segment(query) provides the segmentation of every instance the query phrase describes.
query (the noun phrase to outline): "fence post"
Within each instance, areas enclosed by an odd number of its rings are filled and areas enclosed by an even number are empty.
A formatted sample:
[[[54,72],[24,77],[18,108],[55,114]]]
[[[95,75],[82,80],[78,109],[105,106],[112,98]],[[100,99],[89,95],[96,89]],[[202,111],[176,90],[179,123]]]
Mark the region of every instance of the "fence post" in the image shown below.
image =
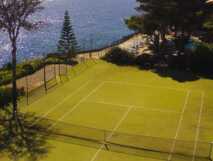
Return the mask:
[[[61,66],[59,61],[58,68],[58,72],[60,80],[61,83]]]
[[[45,93],[47,93],[47,86],[46,82],[47,84],[46,79],[46,62],[44,62],[44,66],[43,70],[44,74],[43,72],[44,76],[44,83]]]
[[[68,79],[68,65],[66,61],[65,67],[66,65],[65,69],[66,67],[66,76]]]
[[[104,140],[103,144],[106,150],[109,151],[109,149],[107,139],[107,132],[108,131],[104,130]]]
[[[54,64],[54,74],[55,80],[57,80],[56,67],[55,62]]]
[[[27,101],[27,105],[29,105],[29,85],[28,80],[28,76],[29,75],[25,76],[26,86],[26,93]]]
[[[211,161],[213,161],[212,155],[213,147],[213,142],[211,142],[210,145],[209,158]]]

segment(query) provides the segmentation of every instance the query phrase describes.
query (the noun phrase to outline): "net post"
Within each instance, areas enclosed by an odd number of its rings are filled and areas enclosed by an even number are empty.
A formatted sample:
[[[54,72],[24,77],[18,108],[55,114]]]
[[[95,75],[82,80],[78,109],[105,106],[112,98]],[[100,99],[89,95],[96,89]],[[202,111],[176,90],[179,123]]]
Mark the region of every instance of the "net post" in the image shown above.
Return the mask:
[[[29,85],[28,76],[29,75],[25,76],[26,88],[26,100],[28,106],[29,104]]]
[[[213,147],[213,142],[210,142],[210,144],[209,157],[210,161],[213,161],[212,155]]]
[[[109,151],[109,149],[107,139],[107,133],[105,129],[104,132],[104,139],[103,144],[106,150]]]
[[[105,144],[107,141],[107,132],[108,131],[104,130],[104,140],[103,140]]]

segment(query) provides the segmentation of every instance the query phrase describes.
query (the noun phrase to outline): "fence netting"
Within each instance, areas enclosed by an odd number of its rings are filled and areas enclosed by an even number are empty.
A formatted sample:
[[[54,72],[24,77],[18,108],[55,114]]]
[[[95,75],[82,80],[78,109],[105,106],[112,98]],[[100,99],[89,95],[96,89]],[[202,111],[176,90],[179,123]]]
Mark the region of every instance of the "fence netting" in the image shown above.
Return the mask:
[[[81,126],[62,122],[58,122],[48,119],[40,118],[39,121],[42,124],[48,123],[53,125],[52,128],[52,135],[51,133],[52,138],[67,142],[86,145],[95,147],[99,148],[103,144],[104,149],[109,151],[125,153],[134,155],[154,157],[160,159],[166,159],[169,155],[173,155],[173,159],[178,157],[183,158],[196,158],[196,160],[211,160],[212,148],[212,143],[198,141],[198,142],[193,141],[177,140],[165,138],[159,138],[150,136],[146,136],[130,134],[111,131]],[[174,150],[171,148],[175,142]],[[195,149],[195,144],[196,146],[196,152]]]
[[[51,65],[47,65],[41,69],[34,73],[30,75],[28,75],[22,78],[17,80],[17,88],[23,90],[25,95],[22,98],[19,102],[22,105],[28,104],[32,103],[43,96],[48,92],[51,92],[51,90],[59,86],[61,82],[65,80],[64,78],[68,76],[68,72],[72,67],[73,66],[62,64],[53,64]]]

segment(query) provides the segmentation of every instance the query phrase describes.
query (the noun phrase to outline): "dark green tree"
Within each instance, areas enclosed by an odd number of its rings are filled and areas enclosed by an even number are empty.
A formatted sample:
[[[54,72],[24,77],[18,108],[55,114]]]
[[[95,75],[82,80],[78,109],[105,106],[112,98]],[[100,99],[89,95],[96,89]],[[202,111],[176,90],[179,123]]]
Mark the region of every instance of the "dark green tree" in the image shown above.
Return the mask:
[[[159,48],[160,38],[163,42],[166,40],[165,35],[171,31],[175,33],[174,36],[180,40],[178,48],[179,50],[183,50],[185,44],[192,34],[196,34],[201,29],[206,18],[212,10],[211,5],[207,1],[209,0],[185,0],[187,1],[179,0],[137,0],[138,4],[137,11],[142,14],[129,18],[126,22],[130,29],[142,32],[147,34],[154,38],[155,45],[158,50]],[[154,33],[159,33],[160,36],[158,36]]]
[[[159,53],[160,42],[160,38],[164,41],[166,40],[165,36],[168,31],[168,26],[170,26],[172,18],[173,18],[173,11],[172,11],[175,5],[174,1],[172,0],[137,0],[138,4],[139,4],[137,8],[135,9],[141,14],[136,16],[130,17],[130,18],[126,20],[126,23],[130,29],[150,35],[150,37],[152,41],[154,46],[155,52]]]
[[[212,14],[212,5],[207,1],[209,0],[189,0],[185,1],[179,0],[174,0],[176,4],[174,9],[173,10],[174,15],[173,18],[172,24],[175,34],[177,40],[179,40],[178,46],[177,46],[179,51],[183,52],[184,51],[184,47],[192,35],[197,35],[202,29],[207,17],[208,17],[211,12]]]
[[[203,26],[205,31],[206,31],[206,34],[204,36],[204,40],[208,42],[213,42],[213,14],[211,15],[209,15],[209,16],[206,20]]]
[[[61,35],[60,39],[58,43],[58,52],[62,54],[68,54],[66,55],[70,58],[75,56],[79,49],[79,48],[75,35],[72,25],[71,18],[70,20],[69,12],[67,11],[65,11],[63,27],[62,28]]]

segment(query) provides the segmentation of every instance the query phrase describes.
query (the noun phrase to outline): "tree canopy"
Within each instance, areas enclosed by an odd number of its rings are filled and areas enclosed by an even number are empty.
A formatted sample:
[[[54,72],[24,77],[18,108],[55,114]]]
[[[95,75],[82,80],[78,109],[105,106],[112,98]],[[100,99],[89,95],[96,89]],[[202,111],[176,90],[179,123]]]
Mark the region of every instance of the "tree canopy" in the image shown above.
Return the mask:
[[[212,4],[206,2],[209,0],[189,0],[185,1],[181,0],[137,0],[138,6],[136,9],[140,14],[129,18],[126,22],[129,28],[133,30],[138,31],[149,34],[149,35],[153,34],[157,30],[160,34],[163,41],[166,35],[164,34],[174,32],[175,36],[179,35],[180,36],[189,36],[197,32],[202,28],[206,18],[212,11]]]
[[[29,20],[29,17],[34,13],[39,10],[43,8],[40,4],[42,3],[42,0],[0,0],[0,29],[9,33],[9,38],[12,39],[17,39],[18,36],[21,28],[23,28],[27,30],[30,30],[37,26],[37,24]]]

